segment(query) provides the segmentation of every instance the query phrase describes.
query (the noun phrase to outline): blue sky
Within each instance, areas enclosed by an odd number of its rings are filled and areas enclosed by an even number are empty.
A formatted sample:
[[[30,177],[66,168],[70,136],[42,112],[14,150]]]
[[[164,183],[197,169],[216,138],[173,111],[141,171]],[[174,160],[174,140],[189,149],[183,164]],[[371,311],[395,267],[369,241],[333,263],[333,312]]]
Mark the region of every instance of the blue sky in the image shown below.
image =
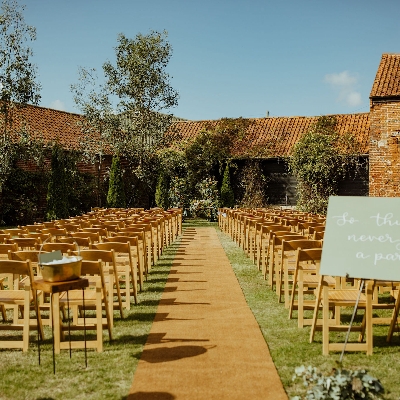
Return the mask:
[[[269,116],[313,116],[342,113],[369,112],[369,95],[382,53],[400,53],[400,0],[200,0],[19,0],[20,4],[25,4],[25,22],[37,28],[37,39],[32,45],[34,53],[33,62],[37,65],[42,98],[40,106],[60,109],[70,112],[77,112],[69,86],[78,81],[78,67],[95,68],[100,72],[104,61],[115,62],[115,49],[118,33],[133,39],[138,33],[147,34],[151,31],[167,31],[173,53],[168,69],[172,85],[180,94],[179,105],[171,111],[179,117],[196,120],[243,117],[248,118]]]

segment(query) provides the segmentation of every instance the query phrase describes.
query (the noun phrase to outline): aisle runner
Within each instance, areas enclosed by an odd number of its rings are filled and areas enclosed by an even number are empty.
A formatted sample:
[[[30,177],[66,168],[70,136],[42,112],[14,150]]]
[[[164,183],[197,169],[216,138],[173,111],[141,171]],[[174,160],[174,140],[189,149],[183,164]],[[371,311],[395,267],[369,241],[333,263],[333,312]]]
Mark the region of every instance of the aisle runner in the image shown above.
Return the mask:
[[[257,399],[288,399],[271,358],[266,344],[253,315],[247,305],[231,266],[221,245],[214,228],[193,228],[185,230],[170,273],[149,337],[138,365],[128,399],[133,400],[160,400]]]

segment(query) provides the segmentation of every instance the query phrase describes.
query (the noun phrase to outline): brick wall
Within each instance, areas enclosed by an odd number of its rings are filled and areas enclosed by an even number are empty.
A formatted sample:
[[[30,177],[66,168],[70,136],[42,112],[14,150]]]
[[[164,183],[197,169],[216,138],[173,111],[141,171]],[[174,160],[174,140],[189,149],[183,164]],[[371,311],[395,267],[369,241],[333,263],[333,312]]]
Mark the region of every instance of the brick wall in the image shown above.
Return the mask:
[[[400,196],[400,99],[388,101],[371,101],[370,123],[369,172],[369,196],[380,197],[395,197]]]

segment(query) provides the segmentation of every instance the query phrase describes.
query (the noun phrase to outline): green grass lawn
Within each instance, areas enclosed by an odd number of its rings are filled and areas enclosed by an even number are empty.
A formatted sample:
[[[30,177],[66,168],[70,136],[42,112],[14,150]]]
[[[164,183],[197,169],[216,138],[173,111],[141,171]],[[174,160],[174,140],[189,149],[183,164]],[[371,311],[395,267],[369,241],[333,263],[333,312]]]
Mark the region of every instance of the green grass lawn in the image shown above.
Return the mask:
[[[60,355],[56,355],[56,375],[53,374],[51,336],[50,329],[46,327],[46,341],[42,346],[41,363],[39,367],[36,339],[33,332],[29,352],[23,353],[19,350],[0,350],[0,400],[34,399],[38,400],[97,399],[125,399],[131,386],[134,373],[153,320],[179,241],[177,241],[166,250],[156,266],[152,268],[143,292],[139,296],[140,304],[133,306],[123,320],[115,312],[114,339],[112,343],[108,343],[106,330],[104,333],[104,351],[100,354],[88,349],[88,369],[85,368],[84,354],[83,350],[73,350],[71,360],[68,351],[63,350]],[[329,373],[338,363],[340,353],[333,353],[328,357],[322,356],[322,340],[321,333],[316,333],[316,340],[313,344],[308,343],[310,328],[297,329],[297,319],[289,320],[287,311],[282,303],[278,303],[276,295],[271,290],[255,266],[227,235],[219,232],[219,237],[226,252],[248,303],[254,314],[267,343],[279,374],[289,397],[305,391],[302,386],[291,382],[295,367],[302,365],[319,367],[323,372]],[[398,364],[400,360],[400,335],[396,333],[390,346],[385,341],[388,326],[374,327],[374,355],[368,356],[363,353],[345,353],[343,367],[347,369],[367,369],[371,375],[380,379],[386,390],[385,399],[400,399],[400,380],[397,374]],[[188,220],[183,227],[204,226],[217,227],[216,223],[206,223],[200,220]]]

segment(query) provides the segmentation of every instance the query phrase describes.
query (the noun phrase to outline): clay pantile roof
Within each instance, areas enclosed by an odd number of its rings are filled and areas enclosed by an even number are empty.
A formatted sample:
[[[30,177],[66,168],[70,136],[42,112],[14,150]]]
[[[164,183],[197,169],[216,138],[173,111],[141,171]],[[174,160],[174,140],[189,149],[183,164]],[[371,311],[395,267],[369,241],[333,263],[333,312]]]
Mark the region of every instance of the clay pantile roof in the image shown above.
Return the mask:
[[[250,119],[250,123],[246,131],[246,135],[234,145],[233,153],[237,158],[248,156],[254,157],[271,158],[286,157],[290,155],[294,145],[300,138],[304,134],[316,123],[319,117],[272,117],[268,118]],[[362,113],[358,114],[352,114],[334,115],[337,119],[337,124],[336,128],[339,134],[352,133],[359,142],[359,150],[360,154],[368,154],[370,121],[369,120],[369,113]],[[180,121],[173,124],[173,130],[177,141],[191,141],[203,130],[210,125],[216,125],[219,121]]]
[[[400,97],[400,54],[383,54],[381,60],[374,82],[371,92],[370,97],[372,99],[376,98],[393,97]]]
[[[289,156],[295,143],[306,133],[319,117],[269,117],[270,118],[247,119],[248,124],[245,135],[233,143],[232,152],[234,156],[239,157],[277,158]],[[29,105],[18,110],[21,123],[25,121],[32,138],[41,138],[45,143],[58,140],[65,149],[79,149],[80,144],[83,140],[83,134],[81,130],[81,124],[83,120],[83,116],[71,113],[35,106]],[[350,114],[334,115],[337,119],[337,131],[342,134],[351,133],[355,136],[360,144],[360,154],[368,154],[369,138],[369,113],[361,113],[359,114]],[[216,127],[219,121],[178,121],[173,123],[168,133],[175,139],[174,147],[184,142],[189,142],[208,127]]]
[[[66,112],[32,105],[26,105],[28,106],[18,108],[18,120],[14,126],[16,127],[20,124],[26,124],[28,132],[33,139],[41,139],[46,143],[54,141],[57,139],[62,146],[67,149],[78,149],[83,137],[80,122],[83,120],[81,115]]]

